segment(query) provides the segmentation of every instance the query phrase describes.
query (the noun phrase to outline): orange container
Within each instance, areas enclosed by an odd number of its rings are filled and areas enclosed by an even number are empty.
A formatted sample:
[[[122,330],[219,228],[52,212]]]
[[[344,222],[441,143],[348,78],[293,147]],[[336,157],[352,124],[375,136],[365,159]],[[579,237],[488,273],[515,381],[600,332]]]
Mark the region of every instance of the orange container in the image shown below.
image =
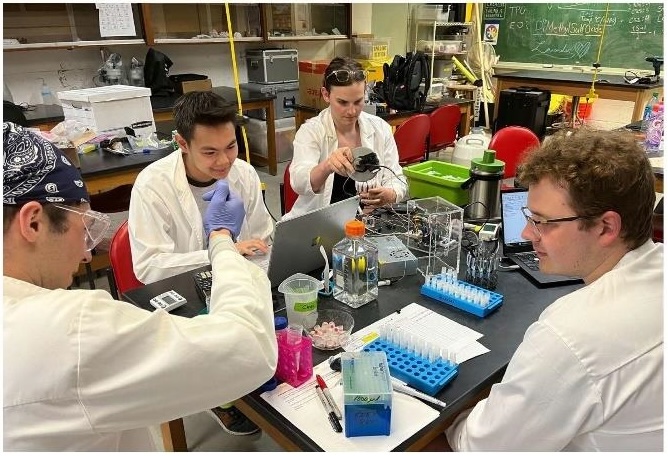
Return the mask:
[[[593,100],[588,103],[581,99],[578,108],[578,117],[581,119],[587,119],[591,116],[593,103]],[[564,107],[566,115],[570,116],[572,103],[572,102],[567,100]]]

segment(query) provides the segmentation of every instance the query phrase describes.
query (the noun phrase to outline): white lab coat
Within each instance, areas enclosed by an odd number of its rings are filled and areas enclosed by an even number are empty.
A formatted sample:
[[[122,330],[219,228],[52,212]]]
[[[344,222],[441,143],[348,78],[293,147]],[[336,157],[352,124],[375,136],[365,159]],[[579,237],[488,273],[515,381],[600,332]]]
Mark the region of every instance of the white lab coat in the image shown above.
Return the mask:
[[[315,193],[310,182],[310,173],[313,168],[328,158],[331,153],[338,148],[338,140],[330,109],[326,108],[315,117],[307,120],[295,134],[293,159],[290,166],[290,181],[292,188],[300,195],[291,210],[283,216],[284,220],[298,216],[310,211],[329,205],[334,181],[334,174],[329,175],[319,193]],[[390,125],[379,117],[361,111],[358,121],[362,146],[369,148],[377,154],[380,164],[388,167],[394,172],[382,167],[374,179],[381,187],[391,187],[396,193],[398,202],[405,199],[408,190],[406,180],[399,162],[397,148]]]
[[[544,310],[538,321],[529,327],[522,342],[511,360],[501,383],[494,385],[488,398],[478,403],[468,415],[460,415],[446,433],[453,450],[470,451],[663,451],[663,245],[648,242],[625,255],[614,269],[587,286],[561,298]]]
[[[3,451],[142,451],[155,449],[147,427],[202,411],[239,398],[255,389],[273,376],[277,361],[277,347],[273,324],[273,308],[268,279],[262,270],[239,255],[230,239],[221,235],[212,242],[212,268],[214,274],[210,314],[187,318],[172,315],[160,310],[152,313],[128,303],[114,300],[103,290],[48,290],[20,280],[4,277],[4,304]]]
[[[208,264],[202,217],[187,180],[182,155],[180,149],[168,156],[153,163],[140,172],[132,188],[128,224],[135,276],[146,285]],[[236,158],[227,178],[231,189],[243,199],[246,215],[238,240],[259,239],[268,242],[273,231],[273,222],[263,202],[259,177],[253,167],[243,160]]]

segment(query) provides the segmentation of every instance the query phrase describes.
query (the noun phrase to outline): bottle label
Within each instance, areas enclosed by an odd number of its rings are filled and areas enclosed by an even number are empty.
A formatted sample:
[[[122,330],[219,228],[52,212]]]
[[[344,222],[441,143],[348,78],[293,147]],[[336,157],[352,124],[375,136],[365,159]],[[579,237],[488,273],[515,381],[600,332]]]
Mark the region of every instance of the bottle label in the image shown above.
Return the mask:
[[[311,312],[316,310],[317,308],[317,297],[316,299],[306,302],[298,302],[294,303],[294,310],[297,312]]]

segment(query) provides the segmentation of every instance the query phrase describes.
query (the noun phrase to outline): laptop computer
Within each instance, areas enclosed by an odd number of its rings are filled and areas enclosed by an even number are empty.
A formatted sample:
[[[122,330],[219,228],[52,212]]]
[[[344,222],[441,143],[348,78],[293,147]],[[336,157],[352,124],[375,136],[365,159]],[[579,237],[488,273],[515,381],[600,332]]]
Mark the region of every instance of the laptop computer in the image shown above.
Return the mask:
[[[579,278],[557,275],[545,274],[539,270],[539,262],[530,241],[522,238],[521,234],[526,224],[526,220],[520,208],[527,206],[528,190],[521,188],[501,189],[501,204],[502,238],[503,255],[519,266],[520,271],[539,287],[544,287],[583,283]]]
[[[298,272],[307,273],[325,266],[325,261],[320,251],[320,245],[324,247],[329,258],[331,258],[332,247],[338,242],[345,237],[345,223],[350,220],[355,219],[359,205],[359,197],[355,196],[287,220],[281,220],[276,223],[272,244],[269,253],[262,255],[249,256],[248,259],[267,271],[272,288],[276,287],[285,279]]]

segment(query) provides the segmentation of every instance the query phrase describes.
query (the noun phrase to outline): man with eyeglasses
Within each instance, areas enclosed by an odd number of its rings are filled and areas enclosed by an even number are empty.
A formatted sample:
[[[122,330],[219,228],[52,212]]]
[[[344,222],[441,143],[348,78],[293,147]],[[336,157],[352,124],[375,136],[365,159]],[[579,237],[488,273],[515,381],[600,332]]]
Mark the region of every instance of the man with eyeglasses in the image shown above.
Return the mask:
[[[552,136],[540,149],[526,156],[516,178],[529,189],[527,207],[523,209],[527,222],[522,235],[531,242],[538,255],[542,272],[582,277],[586,286],[559,299],[549,306],[529,328],[508,366],[501,382],[493,386],[488,397],[457,418],[445,434],[452,449],[466,451],[663,451],[663,247],[651,241],[653,204],[655,199],[653,173],[645,153],[632,136],[623,133],[580,130],[572,135]]]
[[[89,197],[79,171],[51,143],[13,123],[3,123],[3,333],[3,450],[8,451],[148,451],[157,449],[148,427],[208,409],[245,395],[273,376],[277,361],[277,347],[274,331],[270,286],[265,273],[238,253],[231,238],[238,235],[245,214],[242,202],[222,183],[216,187],[204,219],[213,274],[210,314],[187,319],[158,310],[152,313],[128,303],[116,301],[104,290],[67,290],[80,263],[91,260],[90,250],[99,242],[110,223],[106,215],[90,210]]]
[[[366,73],[358,62],[346,57],[333,59],[325,70],[321,92],[323,99],[330,105],[315,117],[307,120],[295,134],[293,159],[290,165],[291,186],[299,196],[290,212],[284,215],[285,220],[359,194],[361,203],[370,210],[401,201],[407,196],[407,184],[400,165],[397,148],[390,125],[379,117],[363,112],[366,84]],[[355,172],[352,150],[358,147],[370,148],[377,155],[380,168],[376,175],[367,182],[354,182],[349,176]]]

